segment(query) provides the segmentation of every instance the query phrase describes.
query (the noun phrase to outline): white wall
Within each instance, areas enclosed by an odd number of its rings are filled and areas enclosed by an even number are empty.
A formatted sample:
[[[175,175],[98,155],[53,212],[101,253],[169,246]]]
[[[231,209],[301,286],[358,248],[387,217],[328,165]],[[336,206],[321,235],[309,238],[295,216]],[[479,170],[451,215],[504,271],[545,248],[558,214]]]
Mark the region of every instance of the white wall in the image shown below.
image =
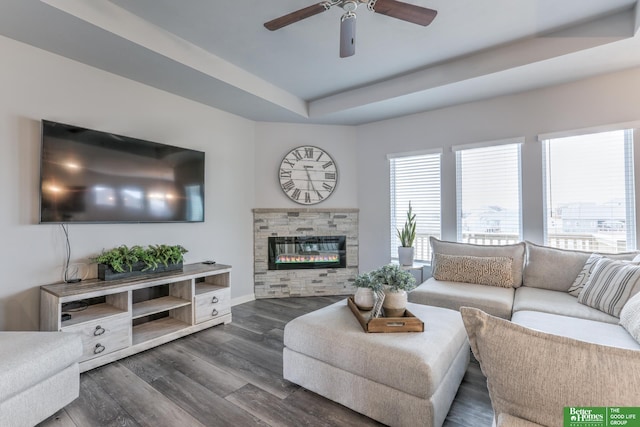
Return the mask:
[[[160,91],[5,38],[0,37],[0,51],[4,59],[0,72],[0,191],[2,198],[0,218],[0,330],[22,330],[39,329],[39,285],[60,281],[64,252],[63,233],[58,225],[38,225],[38,207],[40,120],[47,119],[204,151],[206,155],[206,221],[198,224],[70,225],[72,261],[84,261],[102,250],[122,244],[181,244],[190,251],[186,256],[186,262],[197,262],[213,258],[219,262],[232,265],[232,298],[250,297],[253,293],[252,264],[252,209],[254,205],[254,122]]]
[[[320,204],[308,206],[314,208],[357,208],[358,187],[356,167],[357,163],[356,138],[356,128],[349,126],[335,126],[271,123],[256,123],[256,129],[255,160],[256,183],[255,208],[272,208],[305,207],[290,200],[283,192],[280,187],[278,175],[281,162],[285,155],[293,148],[303,145],[312,145],[323,149],[332,156],[338,167],[338,182],[336,188],[330,197]]]
[[[442,162],[442,217],[443,239],[456,240],[455,171],[455,157],[449,147],[456,145],[522,136],[527,138],[522,150],[522,181],[524,238],[542,244],[543,215],[542,208],[542,160],[541,145],[535,137],[541,133],[584,128],[602,125],[640,120],[640,69],[632,69],[549,88],[451,107],[435,111],[359,126],[357,132],[358,205],[360,209],[360,269],[366,271],[388,262],[390,241],[389,230],[389,171],[386,157],[388,153],[408,152],[430,148],[445,147]],[[636,172],[636,200],[640,200],[640,173]],[[640,172],[639,144],[636,140],[636,170]]]

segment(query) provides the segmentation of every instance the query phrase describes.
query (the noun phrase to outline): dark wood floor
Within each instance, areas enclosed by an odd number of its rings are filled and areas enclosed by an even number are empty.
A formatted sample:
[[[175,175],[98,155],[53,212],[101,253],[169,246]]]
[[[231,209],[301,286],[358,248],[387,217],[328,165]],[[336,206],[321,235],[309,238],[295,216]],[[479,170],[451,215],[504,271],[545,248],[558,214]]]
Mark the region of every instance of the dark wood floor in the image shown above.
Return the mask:
[[[265,426],[374,426],[380,424],[366,417],[284,380],[282,374],[283,327],[290,319],[345,298],[339,297],[301,298],[258,300],[232,307],[233,323],[220,325],[82,374],[79,398],[44,422],[40,426],[88,427],[123,426]],[[477,363],[472,360],[444,425],[448,427],[490,427],[492,420],[492,412],[485,381]]]

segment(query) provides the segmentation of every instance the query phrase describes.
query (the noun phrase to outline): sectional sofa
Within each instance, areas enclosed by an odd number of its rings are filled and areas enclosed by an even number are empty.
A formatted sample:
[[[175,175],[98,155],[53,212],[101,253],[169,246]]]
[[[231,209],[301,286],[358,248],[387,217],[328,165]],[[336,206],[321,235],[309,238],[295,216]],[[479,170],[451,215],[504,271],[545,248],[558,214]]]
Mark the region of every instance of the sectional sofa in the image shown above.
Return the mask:
[[[432,276],[409,294],[409,302],[438,306],[461,311],[473,352],[487,378],[497,426],[562,426],[564,407],[605,406],[640,406],[640,257],[637,252],[612,255],[603,255],[545,247],[528,242],[499,246],[484,246],[441,241],[432,237]]]

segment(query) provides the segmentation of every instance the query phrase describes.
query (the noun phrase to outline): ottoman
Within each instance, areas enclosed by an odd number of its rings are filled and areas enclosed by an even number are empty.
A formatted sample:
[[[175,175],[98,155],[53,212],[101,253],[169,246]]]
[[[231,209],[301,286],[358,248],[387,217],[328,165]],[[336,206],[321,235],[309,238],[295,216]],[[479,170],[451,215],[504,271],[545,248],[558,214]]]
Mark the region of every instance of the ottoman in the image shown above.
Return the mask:
[[[407,308],[425,323],[425,332],[389,333],[365,333],[344,300],[294,319],[286,325],[284,330],[283,375],[285,379],[385,424],[396,426],[442,426],[469,363],[470,350],[465,329],[459,312],[444,308],[409,303]]]

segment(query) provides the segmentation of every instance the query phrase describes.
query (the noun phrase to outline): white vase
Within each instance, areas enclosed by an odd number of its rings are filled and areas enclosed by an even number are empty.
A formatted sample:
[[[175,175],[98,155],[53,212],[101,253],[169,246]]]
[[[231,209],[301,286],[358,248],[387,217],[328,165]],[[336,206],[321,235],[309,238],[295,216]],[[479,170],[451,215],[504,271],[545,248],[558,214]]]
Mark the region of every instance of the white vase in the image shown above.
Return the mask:
[[[414,255],[414,248],[412,247],[407,247],[399,246],[398,249],[398,254],[399,264],[402,266],[409,266],[413,265]]]
[[[403,290],[396,291],[388,290],[384,290],[385,296],[383,303],[384,317],[400,317],[404,316],[407,304],[408,299],[407,292]]]
[[[369,311],[373,309],[375,300],[374,294],[371,288],[357,288],[354,297],[354,301],[356,305],[360,309],[364,311]]]

